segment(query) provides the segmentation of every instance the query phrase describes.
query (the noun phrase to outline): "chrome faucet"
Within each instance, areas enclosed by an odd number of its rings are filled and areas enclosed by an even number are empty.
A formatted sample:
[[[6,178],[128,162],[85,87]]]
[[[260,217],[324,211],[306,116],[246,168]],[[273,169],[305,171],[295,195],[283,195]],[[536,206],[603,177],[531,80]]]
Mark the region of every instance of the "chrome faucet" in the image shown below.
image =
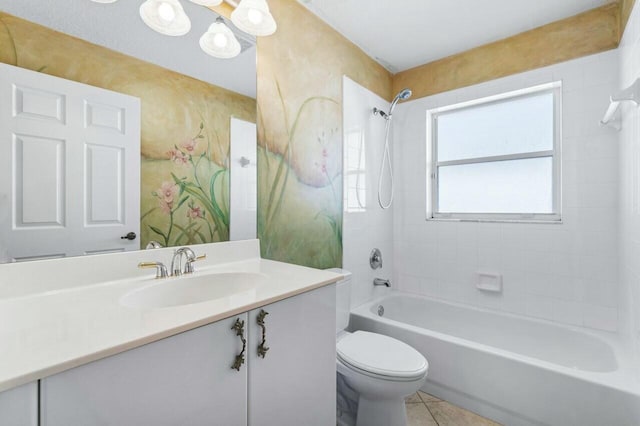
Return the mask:
[[[159,242],[151,240],[145,247],[146,250],[162,248],[162,246]]]
[[[176,250],[172,259],[171,268],[172,276],[180,276],[180,275],[193,273],[195,270],[193,264],[196,261],[201,260],[206,258],[206,253],[197,257],[191,248],[187,247],[183,247]],[[185,257],[186,261],[183,268],[181,263],[183,254]]]
[[[206,253],[197,257],[191,248],[187,247],[183,247],[175,250],[172,260],[170,274],[167,270],[166,266],[161,262],[142,262],[138,264],[138,268],[156,268],[156,278],[166,278],[170,276],[180,276],[184,274],[190,274],[194,272],[194,268],[193,263],[196,261],[201,260],[206,258]],[[182,257],[185,256],[186,261],[183,269],[182,264]]]
[[[173,257],[171,264],[171,270],[172,276],[179,276],[184,273],[188,273],[193,272],[193,266],[190,267],[191,271],[187,272],[186,270],[189,263],[195,260],[196,256],[192,249],[187,247],[183,247],[176,250]],[[181,263],[183,254],[186,258],[185,271],[183,272]]]
[[[385,286],[389,288],[391,285],[390,281],[388,280],[383,279],[379,278],[374,278],[373,282],[374,286]]]

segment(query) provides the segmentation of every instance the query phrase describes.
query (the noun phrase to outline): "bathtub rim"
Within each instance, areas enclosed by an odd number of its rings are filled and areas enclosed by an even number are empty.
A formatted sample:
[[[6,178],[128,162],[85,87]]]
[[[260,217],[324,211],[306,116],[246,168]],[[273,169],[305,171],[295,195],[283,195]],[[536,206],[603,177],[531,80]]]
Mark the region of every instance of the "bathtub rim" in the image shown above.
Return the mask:
[[[640,370],[633,366],[633,359],[627,344],[619,334],[557,323],[552,321],[474,306],[443,299],[401,291],[393,290],[381,296],[377,297],[351,309],[350,315],[355,315],[368,318],[374,321],[380,321],[389,325],[407,329],[412,332],[425,335],[468,348],[478,350],[534,366],[548,371],[588,382],[597,384],[634,395],[640,396]],[[454,307],[511,318],[529,321],[540,324],[557,327],[584,334],[601,341],[611,347],[618,367],[613,371],[601,372],[574,369],[540,359],[531,357],[507,350],[406,323],[375,314],[371,308],[375,305],[383,304],[384,299],[406,297],[421,299]]]

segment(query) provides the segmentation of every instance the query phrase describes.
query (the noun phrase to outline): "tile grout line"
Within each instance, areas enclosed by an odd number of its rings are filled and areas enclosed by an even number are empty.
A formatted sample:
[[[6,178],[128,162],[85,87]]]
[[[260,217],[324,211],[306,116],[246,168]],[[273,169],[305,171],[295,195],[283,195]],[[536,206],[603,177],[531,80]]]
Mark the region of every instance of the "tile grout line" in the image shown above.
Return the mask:
[[[436,418],[431,411],[429,407],[426,402],[425,403],[423,399],[423,402],[428,411],[432,418],[435,422],[437,426],[440,426],[439,423]]]

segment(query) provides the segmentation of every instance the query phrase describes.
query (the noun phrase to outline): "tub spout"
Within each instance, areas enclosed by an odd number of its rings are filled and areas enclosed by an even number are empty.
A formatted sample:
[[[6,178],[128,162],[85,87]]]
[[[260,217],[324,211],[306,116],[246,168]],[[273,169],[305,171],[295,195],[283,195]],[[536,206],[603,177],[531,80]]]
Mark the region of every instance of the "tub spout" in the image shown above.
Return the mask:
[[[373,282],[374,286],[385,286],[389,288],[391,285],[390,281],[388,280],[383,279],[379,278],[374,278]]]

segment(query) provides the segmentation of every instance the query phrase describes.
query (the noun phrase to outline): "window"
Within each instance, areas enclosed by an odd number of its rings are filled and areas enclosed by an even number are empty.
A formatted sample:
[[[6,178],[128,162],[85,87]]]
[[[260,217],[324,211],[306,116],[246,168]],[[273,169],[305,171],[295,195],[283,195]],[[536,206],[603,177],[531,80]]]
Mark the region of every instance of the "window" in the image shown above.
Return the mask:
[[[528,221],[560,221],[560,122],[561,82],[556,82],[517,91],[454,105],[433,109],[427,112],[428,139],[428,174],[429,184],[428,218],[437,219]]]
[[[353,129],[345,132],[344,160],[345,164],[344,189],[344,204],[346,212],[362,212],[366,211],[366,163],[364,133],[364,129]]]

